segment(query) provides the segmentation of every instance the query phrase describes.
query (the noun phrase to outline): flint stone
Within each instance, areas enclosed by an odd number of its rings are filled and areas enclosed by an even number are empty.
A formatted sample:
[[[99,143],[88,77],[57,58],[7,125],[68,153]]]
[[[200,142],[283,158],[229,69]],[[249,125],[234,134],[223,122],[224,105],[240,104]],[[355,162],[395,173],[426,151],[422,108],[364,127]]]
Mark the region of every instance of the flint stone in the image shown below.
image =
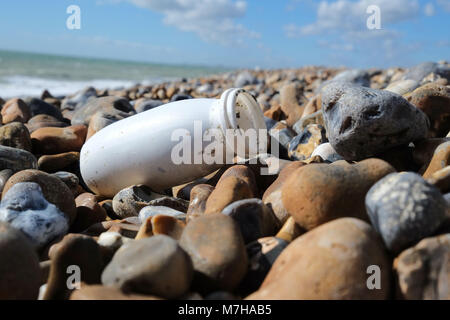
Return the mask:
[[[438,189],[424,180],[420,175],[410,172],[402,172],[389,174],[372,186],[366,196],[366,208],[370,219],[375,229],[382,237],[387,248],[392,252],[397,253],[405,249],[426,237],[431,235],[438,229],[445,219],[447,204],[444,198]]]
[[[18,183],[8,190],[3,197],[0,207],[0,220],[10,223],[14,227],[24,232],[32,242],[34,246],[40,249],[46,245],[51,241],[67,233],[69,227],[67,218],[55,205],[48,202],[43,195],[42,190],[38,184],[30,182],[31,183]]]
[[[426,137],[430,123],[428,117],[420,110],[398,95],[387,91],[354,86],[343,83],[333,83],[326,86],[322,92],[322,107],[329,140],[334,149],[347,160],[361,160],[370,157],[394,147],[406,144]]]

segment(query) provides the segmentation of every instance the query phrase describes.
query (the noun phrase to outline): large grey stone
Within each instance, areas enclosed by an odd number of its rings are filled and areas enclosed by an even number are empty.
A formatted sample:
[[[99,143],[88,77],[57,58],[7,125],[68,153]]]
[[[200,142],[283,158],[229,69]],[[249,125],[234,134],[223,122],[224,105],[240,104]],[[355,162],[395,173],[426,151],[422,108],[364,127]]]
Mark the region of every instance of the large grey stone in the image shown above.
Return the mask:
[[[40,249],[50,242],[67,233],[69,226],[68,220],[65,216],[55,205],[48,202],[43,196],[41,187],[37,183],[29,182],[24,183],[18,183],[11,187],[3,197],[0,207],[0,220],[10,223],[14,227],[22,231],[30,239],[34,246]]]
[[[322,89],[322,108],[324,112],[324,119],[329,140],[334,149],[347,160],[361,160],[375,155],[396,146],[405,145],[413,141],[426,137],[430,123],[428,117],[420,110],[395,93],[383,90],[377,90],[344,83],[333,82]]]

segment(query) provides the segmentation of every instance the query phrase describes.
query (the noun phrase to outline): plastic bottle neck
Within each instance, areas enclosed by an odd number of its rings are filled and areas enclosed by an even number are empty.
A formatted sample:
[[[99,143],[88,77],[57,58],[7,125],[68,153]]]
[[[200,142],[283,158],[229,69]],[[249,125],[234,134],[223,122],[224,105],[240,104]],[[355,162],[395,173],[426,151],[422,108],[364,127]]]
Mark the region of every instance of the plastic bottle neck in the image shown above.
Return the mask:
[[[260,130],[267,130],[262,111],[254,97],[243,89],[232,88],[225,91],[217,101],[215,113],[219,120],[220,126],[223,131],[228,149],[231,153],[231,151],[235,152],[238,141],[248,141],[248,135],[256,134],[256,143],[260,143],[259,138]],[[246,158],[249,154],[249,147],[246,143],[245,152]]]

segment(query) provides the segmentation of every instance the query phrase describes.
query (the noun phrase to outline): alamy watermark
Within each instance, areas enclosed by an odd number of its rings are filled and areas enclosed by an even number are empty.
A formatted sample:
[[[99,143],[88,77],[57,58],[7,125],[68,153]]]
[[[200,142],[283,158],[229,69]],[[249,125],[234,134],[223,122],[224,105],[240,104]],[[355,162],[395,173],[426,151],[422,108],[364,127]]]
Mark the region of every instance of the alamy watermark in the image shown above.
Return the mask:
[[[228,129],[224,131],[218,128],[203,130],[203,124],[201,120],[194,121],[193,132],[184,128],[180,128],[173,131],[171,137],[171,142],[177,142],[171,151],[171,160],[174,164],[179,165],[183,164],[196,165],[205,164],[209,165],[216,164],[235,164],[239,162],[245,162],[251,164],[258,164],[258,155],[269,154],[269,137],[270,139],[270,155],[275,156],[274,160],[268,168],[261,167],[261,175],[269,175],[278,173],[279,167],[279,161],[276,161],[279,155],[278,130],[272,130],[269,135],[267,129]]]
[[[371,5],[367,7],[366,12],[366,13],[370,15],[367,19],[366,24],[368,29],[371,30],[380,30],[381,28],[381,10],[379,6],[375,5]]]
[[[79,266],[77,265],[70,265],[69,267],[68,265],[66,272],[69,276],[68,276],[66,281],[66,285],[69,290],[80,289],[81,285],[81,270]]]
[[[370,290],[380,290],[381,288],[381,270],[379,266],[377,265],[371,265],[367,267],[366,273],[370,275],[367,279],[366,284],[367,288]]]
[[[77,30],[81,29],[81,10],[79,6],[75,5],[71,5],[67,7],[66,12],[69,16],[66,21],[66,25],[67,29],[72,30]]]

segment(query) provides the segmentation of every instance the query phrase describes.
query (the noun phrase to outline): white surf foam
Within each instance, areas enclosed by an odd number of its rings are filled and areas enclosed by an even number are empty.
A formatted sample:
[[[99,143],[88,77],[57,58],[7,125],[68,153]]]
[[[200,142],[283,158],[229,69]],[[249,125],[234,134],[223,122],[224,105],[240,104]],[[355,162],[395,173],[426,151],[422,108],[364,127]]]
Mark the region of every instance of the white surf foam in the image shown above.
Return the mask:
[[[26,97],[28,96],[39,97],[44,90],[48,90],[53,96],[62,96],[74,93],[89,86],[92,86],[98,89],[114,89],[130,87],[136,84],[136,82],[128,80],[116,80],[102,79],[87,81],[57,80],[25,76],[13,76],[0,79],[0,96],[4,99],[15,97]],[[147,81],[139,82],[142,84],[148,84],[157,82],[157,80],[153,81]]]

